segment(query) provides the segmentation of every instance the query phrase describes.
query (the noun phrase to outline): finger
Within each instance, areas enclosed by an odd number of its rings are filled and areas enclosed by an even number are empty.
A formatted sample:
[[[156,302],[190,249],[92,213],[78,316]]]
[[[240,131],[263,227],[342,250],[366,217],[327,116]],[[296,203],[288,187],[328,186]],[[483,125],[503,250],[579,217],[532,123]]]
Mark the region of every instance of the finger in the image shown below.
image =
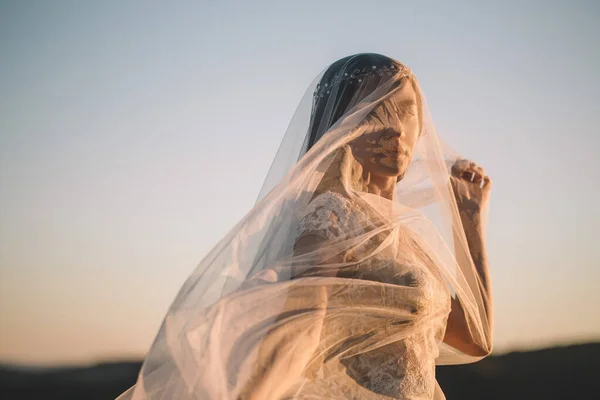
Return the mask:
[[[468,169],[469,164],[469,160],[459,159],[453,164],[452,169],[453,172],[457,173],[457,175],[460,175],[460,173]]]
[[[479,183],[479,186],[482,190],[485,187],[486,183],[485,181],[486,177],[484,176]]]
[[[478,173],[481,177],[485,176],[485,172],[483,168],[480,166],[476,164],[473,167],[472,165],[472,170],[473,170]]]
[[[479,185],[481,184],[484,178],[484,176],[478,173],[474,172],[472,172],[472,177],[473,175],[471,182],[472,182]]]
[[[469,170],[473,170],[479,172],[483,172],[483,168],[475,162],[470,160],[463,160],[464,162],[460,164],[466,169]]]
[[[484,176],[483,180],[482,181],[482,188],[487,188],[488,190],[491,186],[491,180],[489,176]]]
[[[463,173],[459,176],[464,180],[465,180],[469,182],[477,183],[481,182],[482,178],[482,176],[477,173],[476,172],[471,170],[469,170],[462,172]]]

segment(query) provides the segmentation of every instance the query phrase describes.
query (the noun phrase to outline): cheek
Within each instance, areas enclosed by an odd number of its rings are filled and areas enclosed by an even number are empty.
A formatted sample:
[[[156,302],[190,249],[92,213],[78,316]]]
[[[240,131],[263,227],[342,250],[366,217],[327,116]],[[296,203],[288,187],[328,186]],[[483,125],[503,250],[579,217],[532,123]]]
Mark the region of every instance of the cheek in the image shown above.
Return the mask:
[[[364,165],[370,162],[372,155],[367,149],[367,145],[363,139],[352,144],[351,149],[352,147],[352,152],[355,159]]]
[[[367,134],[355,139],[351,146],[353,150],[354,155],[361,158],[365,161],[369,161],[373,156],[376,152],[375,150],[378,146],[379,135],[373,134]]]
[[[410,146],[411,150],[413,149],[417,142],[419,138],[420,134],[420,128],[417,120],[415,123],[408,124],[410,125],[406,127],[405,126],[405,131],[406,135],[405,142]]]

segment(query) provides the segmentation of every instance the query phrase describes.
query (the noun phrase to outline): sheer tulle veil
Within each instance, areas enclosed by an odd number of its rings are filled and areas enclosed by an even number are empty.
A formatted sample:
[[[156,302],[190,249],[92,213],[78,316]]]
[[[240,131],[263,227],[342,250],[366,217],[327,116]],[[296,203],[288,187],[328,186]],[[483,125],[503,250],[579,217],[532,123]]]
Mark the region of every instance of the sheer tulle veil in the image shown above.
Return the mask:
[[[211,250],[186,281],[170,308],[142,367],[136,384],[118,399],[252,399],[246,392],[262,376],[272,374],[261,385],[272,385],[271,391],[281,393],[280,398],[294,398],[306,382],[328,378],[322,369],[326,360],[352,357],[444,324],[449,309],[443,307],[420,313],[408,311],[416,289],[398,282],[356,277],[361,266],[393,256],[407,264],[420,265],[440,282],[445,295],[460,298],[472,338],[483,348],[491,348],[491,334],[484,307],[484,296],[468,247],[449,177],[451,167],[459,157],[437,135],[425,98],[413,73],[402,64],[383,56],[372,54],[351,56],[338,61],[321,73],[307,89],[292,119],[266,178],[254,208]],[[363,191],[365,175],[352,157],[352,141],[386,121],[391,125],[402,117],[402,110],[383,111],[390,108],[388,100],[406,85],[412,85],[418,97],[420,133],[410,165],[396,185],[393,201]],[[354,232],[345,232],[306,252],[295,251],[295,245],[301,233],[301,221],[312,200],[325,190],[333,191],[374,216]],[[469,363],[478,360],[448,346],[441,341],[443,331],[437,333],[435,364]],[[274,375],[266,363],[286,359]],[[316,333],[319,342],[308,346],[305,341]],[[444,398],[438,388],[436,398]]]

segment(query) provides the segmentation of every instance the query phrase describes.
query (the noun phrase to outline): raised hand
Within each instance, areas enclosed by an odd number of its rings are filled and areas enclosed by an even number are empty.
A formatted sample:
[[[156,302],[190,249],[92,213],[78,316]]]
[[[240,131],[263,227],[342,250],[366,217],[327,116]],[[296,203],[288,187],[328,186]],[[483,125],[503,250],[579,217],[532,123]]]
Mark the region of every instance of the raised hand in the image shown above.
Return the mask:
[[[451,175],[450,179],[454,192],[459,210],[460,211],[478,212],[484,208],[489,200],[489,195],[491,188],[491,181],[482,168],[475,163],[469,160],[460,159],[455,163],[451,169]]]

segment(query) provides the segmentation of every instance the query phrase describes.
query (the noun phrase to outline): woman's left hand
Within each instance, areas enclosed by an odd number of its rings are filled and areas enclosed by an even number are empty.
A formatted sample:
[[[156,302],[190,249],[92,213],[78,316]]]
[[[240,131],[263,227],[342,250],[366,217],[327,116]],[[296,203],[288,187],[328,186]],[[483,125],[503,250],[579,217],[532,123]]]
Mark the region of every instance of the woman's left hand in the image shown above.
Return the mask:
[[[482,168],[475,163],[469,160],[460,159],[452,166],[450,179],[453,189],[459,211],[479,212],[486,206],[489,200],[489,195],[491,188],[491,181]]]

